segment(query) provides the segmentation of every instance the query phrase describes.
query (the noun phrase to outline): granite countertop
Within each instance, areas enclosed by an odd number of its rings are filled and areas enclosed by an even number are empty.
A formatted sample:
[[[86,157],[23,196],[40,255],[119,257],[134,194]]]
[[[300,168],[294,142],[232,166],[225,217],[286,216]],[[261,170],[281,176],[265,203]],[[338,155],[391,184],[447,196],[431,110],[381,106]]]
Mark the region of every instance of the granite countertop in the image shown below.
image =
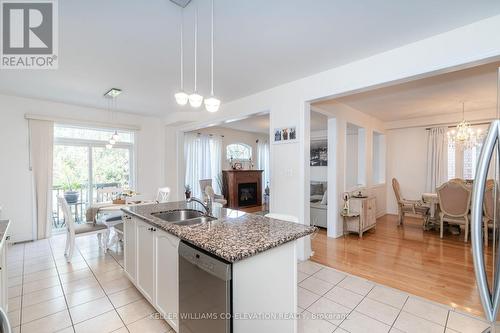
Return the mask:
[[[152,213],[186,208],[205,211],[197,202],[186,203],[185,201],[135,206],[122,209],[125,213],[139,218],[178,237],[183,240],[219,257],[229,262],[235,262],[252,256],[313,233],[317,231],[315,227],[268,218],[235,210],[215,207],[211,214],[218,219],[193,226],[180,226],[155,217]]]

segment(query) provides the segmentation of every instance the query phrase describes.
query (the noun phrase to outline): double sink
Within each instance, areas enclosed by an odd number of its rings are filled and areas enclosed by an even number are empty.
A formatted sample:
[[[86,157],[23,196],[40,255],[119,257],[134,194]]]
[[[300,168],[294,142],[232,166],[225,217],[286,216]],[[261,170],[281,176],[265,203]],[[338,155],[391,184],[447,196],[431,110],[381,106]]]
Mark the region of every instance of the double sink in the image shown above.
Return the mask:
[[[200,211],[192,209],[180,209],[178,210],[173,210],[161,212],[152,213],[153,216],[163,220],[167,222],[181,226],[195,226],[207,222],[211,221],[216,220],[216,218]]]

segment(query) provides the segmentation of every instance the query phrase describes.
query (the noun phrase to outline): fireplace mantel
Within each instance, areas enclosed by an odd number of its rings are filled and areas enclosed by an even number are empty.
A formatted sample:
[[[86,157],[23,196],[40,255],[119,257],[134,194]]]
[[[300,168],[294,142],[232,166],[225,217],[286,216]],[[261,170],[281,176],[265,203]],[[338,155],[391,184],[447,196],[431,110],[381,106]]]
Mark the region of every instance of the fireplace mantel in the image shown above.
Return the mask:
[[[262,205],[262,176],[263,170],[224,170],[223,173],[224,184],[228,202],[227,205],[230,208],[242,208],[253,207]]]

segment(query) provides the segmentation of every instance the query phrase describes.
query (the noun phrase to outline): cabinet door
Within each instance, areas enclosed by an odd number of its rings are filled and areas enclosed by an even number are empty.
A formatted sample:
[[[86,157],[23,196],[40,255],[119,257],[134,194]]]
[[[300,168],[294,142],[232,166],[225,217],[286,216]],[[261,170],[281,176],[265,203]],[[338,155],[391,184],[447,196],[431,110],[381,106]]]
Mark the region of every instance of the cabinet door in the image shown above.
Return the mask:
[[[128,275],[131,280],[135,283],[137,278],[136,274],[137,270],[137,245],[136,241],[137,233],[137,227],[136,220],[126,215],[123,217],[124,229],[124,259],[125,271]]]
[[[367,226],[370,226],[375,224],[376,222],[376,202],[375,198],[371,198],[367,200],[368,207],[367,216]]]
[[[178,333],[178,320],[177,316],[179,309],[178,280],[178,250],[179,240],[178,238],[163,231],[158,230],[155,234],[156,240],[156,258],[155,262],[156,270],[156,282],[155,303],[157,308],[164,317],[170,326]]]
[[[153,303],[154,287],[154,254],[155,256],[154,233],[153,228],[148,224],[138,220],[137,225],[137,286],[149,302]]]

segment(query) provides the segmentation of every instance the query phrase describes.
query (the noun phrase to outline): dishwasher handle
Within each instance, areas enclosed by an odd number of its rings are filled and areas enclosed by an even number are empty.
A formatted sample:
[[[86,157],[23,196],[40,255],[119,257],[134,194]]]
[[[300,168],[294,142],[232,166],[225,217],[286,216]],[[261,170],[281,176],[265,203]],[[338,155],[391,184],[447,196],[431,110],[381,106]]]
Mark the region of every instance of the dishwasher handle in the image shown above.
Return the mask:
[[[0,310],[0,333],[12,333],[11,326],[7,315],[3,309],[1,307]]]
[[[187,261],[191,264],[220,279],[224,281],[230,281],[232,278],[232,264],[227,262],[222,259],[213,256],[196,247],[187,243],[188,242],[181,241],[178,248],[179,259],[183,259]]]

